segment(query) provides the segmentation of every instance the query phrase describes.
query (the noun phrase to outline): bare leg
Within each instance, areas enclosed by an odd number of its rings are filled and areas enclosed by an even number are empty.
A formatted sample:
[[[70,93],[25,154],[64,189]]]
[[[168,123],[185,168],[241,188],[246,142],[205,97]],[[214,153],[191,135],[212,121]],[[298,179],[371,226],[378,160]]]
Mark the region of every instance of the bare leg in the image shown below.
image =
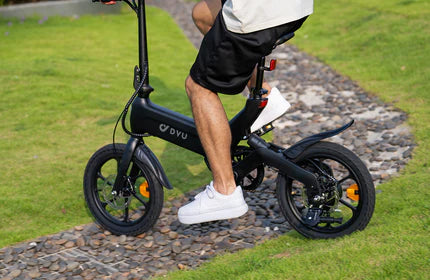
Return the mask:
[[[209,162],[213,176],[214,187],[219,193],[228,195],[234,192],[236,188],[232,167],[230,147],[231,147],[231,132],[227,117],[221,102],[217,94],[195,83],[191,77],[186,78],[186,90],[190,100],[193,114],[199,137]]]

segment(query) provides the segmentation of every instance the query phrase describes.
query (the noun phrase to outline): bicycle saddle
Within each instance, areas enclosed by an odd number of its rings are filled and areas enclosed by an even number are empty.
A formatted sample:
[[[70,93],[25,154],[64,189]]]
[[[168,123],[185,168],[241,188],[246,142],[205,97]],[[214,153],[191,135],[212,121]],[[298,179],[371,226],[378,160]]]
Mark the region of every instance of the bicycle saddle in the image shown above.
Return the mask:
[[[277,46],[278,46],[286,42],[295,36],[294,32],[290,32],[292,33],[288,33],[280,37],[275,43],[273,47],[274,50]]]

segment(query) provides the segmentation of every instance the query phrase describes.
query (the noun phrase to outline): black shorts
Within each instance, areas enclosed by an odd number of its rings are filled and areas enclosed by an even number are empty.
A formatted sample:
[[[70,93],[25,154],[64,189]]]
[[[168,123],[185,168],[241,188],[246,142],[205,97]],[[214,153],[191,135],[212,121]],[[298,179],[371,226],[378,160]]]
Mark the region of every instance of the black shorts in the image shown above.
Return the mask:
[[[198,55],[190,71],[191,78],[199,85],[216,93],[231,94],[237,94],[243,91],[251,76],[255,66],[262,56],[266,56],[270,54],[275,43],[282,35],[296,31],[305,21],[306,17],[296,21],[263,30],[245,34],[235,33],[227,30],[221,11],[217,17],[212,28],[208,32],[203,39]]]

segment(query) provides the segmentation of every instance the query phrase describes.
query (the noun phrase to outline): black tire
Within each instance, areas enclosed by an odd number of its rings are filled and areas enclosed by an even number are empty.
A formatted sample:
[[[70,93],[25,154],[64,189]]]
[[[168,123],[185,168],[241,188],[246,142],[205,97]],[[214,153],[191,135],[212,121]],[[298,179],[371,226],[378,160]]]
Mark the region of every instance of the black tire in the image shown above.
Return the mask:
[[[337,183],[330,186],[332,190],[331,194],[333,198],[320,208],[324,209],[324,216],[327,220],[333,218],[338,219],[342,219],[342,222],[320,222],[312,226],[305,222],[304,218],[308,212],[310,207],[306,189],[303,184],[279,173],[277,183],[277,196],[281,211],[287,220],[293,228],[306,237],[319,239],[334,238],[346,235],[358,230],[363,230],[369,222],[373,213],[375,202],[375,188],[370,174],[363,162],[352,152],[339,144],[327,142],[318,142],[307,149],[294,161],[300,166],[312,172],[318,176],[327,174],[337,180]]]
[[[98,224],[115,235],[138,235],[151,229],[156,222],[162,209],[163,203],[163,188],[153,174],[147,171],[143,164],[134,157],[127,172],[127,176],[129,176],[128,190],[124,196],[116,196],[112,195],[112,189],[121,157],[125,149],[125,144],[115,144],[115,148],[111,143],[99,149],[90,159],[85,170],[83,186],[85,199],[89,209]],[[142,191],[139,189],[142,185]]]

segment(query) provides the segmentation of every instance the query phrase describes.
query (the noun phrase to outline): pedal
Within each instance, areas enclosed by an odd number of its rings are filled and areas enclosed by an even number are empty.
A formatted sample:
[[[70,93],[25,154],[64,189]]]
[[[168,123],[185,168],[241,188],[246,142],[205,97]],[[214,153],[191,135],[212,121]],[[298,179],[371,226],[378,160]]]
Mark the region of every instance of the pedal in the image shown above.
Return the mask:
[[[310,208],[307,213],[305,217],[303,217],[305,224],[307,224],[309,226],[316,226],[320,221],[320,215],[322,214],[322,210],[317,208]]]
[[[270,124],[267,124],[261,128],[254,132],[259,136],[261,136],[269,132],[274,129],[274,127],[272,123],[268,123]]]

